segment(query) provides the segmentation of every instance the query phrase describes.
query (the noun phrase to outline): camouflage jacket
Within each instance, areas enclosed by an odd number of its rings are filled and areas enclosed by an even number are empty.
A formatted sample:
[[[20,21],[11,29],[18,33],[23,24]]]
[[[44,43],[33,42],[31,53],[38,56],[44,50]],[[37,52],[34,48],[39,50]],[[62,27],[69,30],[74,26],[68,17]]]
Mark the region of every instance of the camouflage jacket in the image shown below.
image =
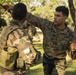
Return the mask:
[[[42,30],[43,34],[43,43],[44,53],[49,56],[51,56],[55,58],[65,58],[66,56],[66,52],[69,48],[70,42],[72,41],[76,41],[75,37],[76,37],[75,35],[74,37],[74,32],[69,29],[71,28],[67,27],[67,26],[66,24],[66,28],[62,30],[57,29],[54,24],[54,23],[46,19],[43,19],[39,17],[33,15],[29,13],[27,15],[27,19],[31,19],[29,20],[30,22],[33,17],[35,21],[36,19],[36,23],[33,24],[38,27]]]
[[[26,32],[22,26],[22,24],[16,22],[12,22],[11,21],[10,26],[18,25],[20,27],[16,29],[9,33],[8,37],[7,38],[7,43],[6,44],[9,48],[9,46],[13,47],[17,47],[20,51],[25,49],[29,47],[30,45],[31,47],[31,41],[29,40],[27,32]]]

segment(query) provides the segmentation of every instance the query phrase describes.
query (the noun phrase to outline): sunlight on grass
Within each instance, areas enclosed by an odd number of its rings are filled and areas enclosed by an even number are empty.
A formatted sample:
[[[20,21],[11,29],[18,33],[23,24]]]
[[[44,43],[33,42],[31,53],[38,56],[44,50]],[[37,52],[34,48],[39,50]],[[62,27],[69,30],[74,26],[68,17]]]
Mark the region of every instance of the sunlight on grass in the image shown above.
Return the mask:
[[[30,69],[27,73],[27,75],[43,75],[43,70],[42,63],[41,63],[39,64],[38,64],[30,68]]]
[[[72,72],[76,71],[75,68],[69,68],[66,70]]]
[[[76,75],[76,68],[70,68],[72,67],[68,68],[67,69],[65,75]]]
[[[38,65],[34,65],[34,66],[30,68],[31,70],[38,69],[42,67],[42,64],[36,64]]]
[[[68,67],[66,71],[65,75],[76,75],[76,65],[75,67],[76,63],[76,60],[72,60],[68,55],[67,60],[68,58],[67,67]]]

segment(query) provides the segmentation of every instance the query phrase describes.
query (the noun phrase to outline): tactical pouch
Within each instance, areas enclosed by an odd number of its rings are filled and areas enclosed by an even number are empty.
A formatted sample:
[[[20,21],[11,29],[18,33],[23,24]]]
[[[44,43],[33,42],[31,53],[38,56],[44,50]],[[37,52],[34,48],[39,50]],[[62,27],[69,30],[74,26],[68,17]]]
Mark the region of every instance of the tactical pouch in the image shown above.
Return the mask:
[[[25,61],[24,61],[22,57],[18,57],[17,60],[17,68],[26,69]]]
[[[15,62],[17,58],[18,53],[16,48],[8,47],[7,49],[3,49],[1,52],[0,59],[0,66],[9,70],[12,70],[14,67]]]
[[[25,62],[26,63],[31,65],[33,60],[34,60],[34,56],[31,51],[30,48],[28,48],[24,50],[19,53],[22,58]]]

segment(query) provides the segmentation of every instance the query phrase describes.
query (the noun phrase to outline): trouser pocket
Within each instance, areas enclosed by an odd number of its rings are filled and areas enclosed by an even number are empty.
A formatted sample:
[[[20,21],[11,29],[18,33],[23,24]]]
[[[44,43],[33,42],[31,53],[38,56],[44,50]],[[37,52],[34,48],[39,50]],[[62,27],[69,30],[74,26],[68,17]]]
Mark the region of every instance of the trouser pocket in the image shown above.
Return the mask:
[[[43,56],[43,65],[44,71],[44,75],[51,75],[52,72],[55,67],[54,63],[54,59],[51,59],[47,58],[44,54]]]

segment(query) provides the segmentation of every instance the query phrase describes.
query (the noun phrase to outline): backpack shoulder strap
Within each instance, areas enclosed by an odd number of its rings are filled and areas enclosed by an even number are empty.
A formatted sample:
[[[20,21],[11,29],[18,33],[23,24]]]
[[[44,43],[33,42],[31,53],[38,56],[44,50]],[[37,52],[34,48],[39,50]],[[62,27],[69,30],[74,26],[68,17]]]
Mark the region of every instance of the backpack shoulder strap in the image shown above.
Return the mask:
[[[1,51],[4,47],[6,44],[7,37],[9,33],[10,33],[16,29],[19,29],[20,27],[16,25],[11,25],[13,26],[8,26],[4,27],[1,33],[0,40],[0,53]]]

